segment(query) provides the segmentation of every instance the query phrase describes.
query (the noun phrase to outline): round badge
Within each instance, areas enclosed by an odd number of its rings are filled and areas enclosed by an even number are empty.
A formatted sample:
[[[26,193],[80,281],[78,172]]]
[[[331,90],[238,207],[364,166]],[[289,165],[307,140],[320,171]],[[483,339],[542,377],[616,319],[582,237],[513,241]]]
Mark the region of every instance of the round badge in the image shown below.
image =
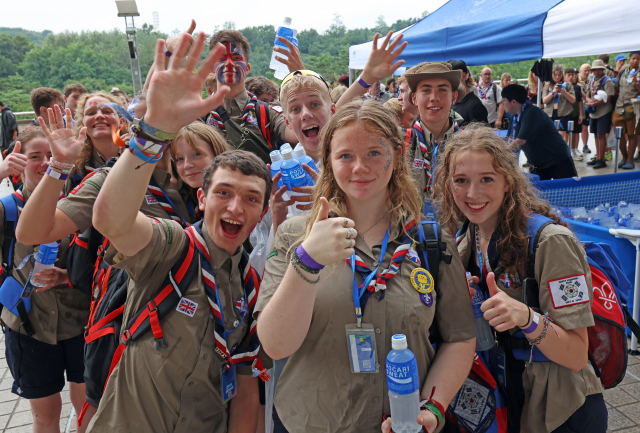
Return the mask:
[[[411,283],[413,286],[419,293],[426,294],[432,292],[434,289],[434,281],[432,276],[426,269],[422,268],[415,268],[410,275]]]

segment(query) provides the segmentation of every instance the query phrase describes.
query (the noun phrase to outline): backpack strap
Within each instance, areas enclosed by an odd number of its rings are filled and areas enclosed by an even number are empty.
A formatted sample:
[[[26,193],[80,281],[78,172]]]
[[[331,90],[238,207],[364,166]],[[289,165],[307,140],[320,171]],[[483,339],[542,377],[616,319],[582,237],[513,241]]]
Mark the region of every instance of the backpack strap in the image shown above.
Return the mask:
[[[2,262],[3,273],[11,271],[13,267],[14,246],[16,241],[15,234],[18,218],[18,206],[13,194],[11,194],[0,198],[0,200],[5,210],[4,225],[4,238],[2,250],[3,256],[3,264]]]
[[[266,141],[272,148],[275,143],[272,140],[270,128],[270,122],[269,105],[262,101],[257,100],[254,108],[258,124],[260,128],[263,137]]]
[[[267,163],[271,162],[269,155],[271,151],[271,145],[261,136],[259,136],[247,128],[242,128],[234,121],[230,117],[228,113],[223,107],[219,107],[216,111],[220,116],[224,125],[227,134],[227,138],[234,148],[245,150],[255,154]],[[265,122],[265,127],[268,126]]]
[[[629,327],[629,328],[636,337],[638,339],[640,339],[640,325],[637,323],[635,321],[625,305],[621,305],[626,322],[627,327]]]
[[[493,92],[494,100],[496,108],[495,107],[497,113],[498,110],[497,95],[497,87],[495,83],[493,83]]]

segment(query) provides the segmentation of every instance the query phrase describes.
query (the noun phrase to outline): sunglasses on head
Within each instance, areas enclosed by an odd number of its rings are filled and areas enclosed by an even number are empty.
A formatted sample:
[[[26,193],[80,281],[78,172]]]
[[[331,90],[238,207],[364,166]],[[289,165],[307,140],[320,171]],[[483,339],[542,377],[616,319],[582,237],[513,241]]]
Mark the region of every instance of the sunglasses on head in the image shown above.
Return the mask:
[[[282,100],[282,90],[284,87],[285,83],[292,79],[295,75],[302,75],[311,76],[320,79],[326,86],[328,91],[331,92],[330,87],[326,80],[319,74],[313,71],[309,70],[297,70],[289,73],[283,80],[281,86],[280,96],[280,100]]]

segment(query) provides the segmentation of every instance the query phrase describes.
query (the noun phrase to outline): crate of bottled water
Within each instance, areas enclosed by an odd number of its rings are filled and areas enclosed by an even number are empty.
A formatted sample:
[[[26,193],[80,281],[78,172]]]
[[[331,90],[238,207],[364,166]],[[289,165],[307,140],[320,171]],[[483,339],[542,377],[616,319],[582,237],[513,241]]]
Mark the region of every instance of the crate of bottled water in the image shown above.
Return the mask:
[[[608,228],[640,230],[640,204],[632,203],[628,203],[624,201],[620,201],[613,206],[609,203],[600,204],[594,208],[590,209],[583,207],[552,207],[552,211],[563,218]]]

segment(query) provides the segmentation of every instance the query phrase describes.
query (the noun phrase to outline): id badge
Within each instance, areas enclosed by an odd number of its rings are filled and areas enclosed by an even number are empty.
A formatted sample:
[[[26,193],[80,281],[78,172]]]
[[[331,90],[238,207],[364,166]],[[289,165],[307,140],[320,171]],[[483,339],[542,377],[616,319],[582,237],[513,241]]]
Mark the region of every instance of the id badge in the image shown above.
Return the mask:
[[[221,369],[221,384],[222,388],[221,391],[223,403],[227,403],[231,398],[235,397],[237,393],[236,372],[236,366],[231,366],[228,370],[224,364]]]
[[[506,388],[507,387],[506,380],[506,357],[503,348],[495,347],[490,350],[489,354],[490,358],[490,367],[492,375],[496,379],[499,384]]]
[[[375,331],[372,324],[364,324],[360,327],[354,324],[345,325],[350,363],[352,373],[375,373],[379,372],[379,367],[377,357]]]

